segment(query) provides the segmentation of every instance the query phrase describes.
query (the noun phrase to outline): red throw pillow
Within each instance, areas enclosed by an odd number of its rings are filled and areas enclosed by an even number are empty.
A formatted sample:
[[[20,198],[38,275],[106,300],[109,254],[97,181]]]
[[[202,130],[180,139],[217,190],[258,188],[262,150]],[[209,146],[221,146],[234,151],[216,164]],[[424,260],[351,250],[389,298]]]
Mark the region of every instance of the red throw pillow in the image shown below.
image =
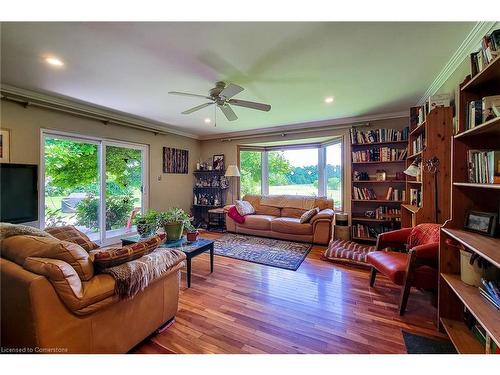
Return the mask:
[[[153,236],[152,238],[119,248],[109,248],[95,254],[94,261],[94,265],[101,269],[116,266],[139,258],[150,253],[163,243],[167,236],[164,233]]]
[[[245,217],[239,214],[235,206],[232,206],[228,211],[228,216],[238,223],[241,224],[245,222]]]

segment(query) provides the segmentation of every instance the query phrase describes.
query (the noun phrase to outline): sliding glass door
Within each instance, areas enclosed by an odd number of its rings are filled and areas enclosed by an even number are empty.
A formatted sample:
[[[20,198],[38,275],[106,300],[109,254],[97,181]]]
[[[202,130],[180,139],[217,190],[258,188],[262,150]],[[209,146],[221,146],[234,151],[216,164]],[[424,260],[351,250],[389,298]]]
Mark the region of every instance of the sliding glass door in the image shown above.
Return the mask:
[[[146,182],[147,146],[126,143],[49,133],[43,133],[43,146],[42,167],[43,189],[42,197],[44,208],[41,212],[43,216],[41,222],[43,227],[58,225],[74,225],[95,240],[105,243],[115,238],[136,232],[132,222],[133,217],[145,209],[147,189]]]

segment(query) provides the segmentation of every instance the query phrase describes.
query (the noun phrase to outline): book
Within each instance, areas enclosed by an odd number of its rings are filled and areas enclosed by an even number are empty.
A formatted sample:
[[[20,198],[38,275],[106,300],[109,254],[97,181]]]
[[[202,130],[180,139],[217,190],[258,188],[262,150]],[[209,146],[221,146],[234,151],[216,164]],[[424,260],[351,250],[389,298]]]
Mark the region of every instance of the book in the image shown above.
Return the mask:
[[[500,95],[495,95],[493,96],[489,96],[482,98],[482,116],[483,114],[482,122],[485,122],[494,118],[498,116],[493,112],[493,107],[500,107]]]
[[[500,150],[469,150],[467,154],[469,178],[468,177],[468,182],[472,183],[491,184],[499,183],[500,169]]]
[[[438,107],[443,106],[441,107],[446,107],[450,106],[450,98],[449,94],[440,94],[436,95],[433,95],[429,97],[428,102],[428,108],[429,114],[434,108]]]
[[[402,130],[390,129],[375,129],[366,131],[362,131],[355,129],[350,129],[350,136],[351,144],[355,145],[358,144],[365,144],[387,142],[399,141],[403,141],[408,139],[409,129],[410,128],[406,127]]]
[[[500,29],[492,31],[490,35],[486,35],[482,38],[481,43],[481,48],[476,52],[470,54],[471,72],[471,76],[473,77],[483,70],[489,64],[499,56],[500,50]]]

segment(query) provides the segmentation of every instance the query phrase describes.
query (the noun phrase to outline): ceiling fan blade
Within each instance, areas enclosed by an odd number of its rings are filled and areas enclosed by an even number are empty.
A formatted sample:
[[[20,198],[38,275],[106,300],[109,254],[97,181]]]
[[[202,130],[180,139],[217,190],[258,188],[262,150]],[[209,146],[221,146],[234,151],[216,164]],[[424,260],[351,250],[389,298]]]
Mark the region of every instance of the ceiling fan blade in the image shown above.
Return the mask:
[[[201,105],[191,108],[182,112],[182,114],[190,114],[201,109],[211,105],[215,103],[212,102],[210,103],[205,103]]]
[[[211,100],[212,98],[208,96],[195,94],[181,92],[173,91],[169,91],[168,94],[184,96],[187,96],[201,98],[209,99]]]
[[[237,115],[234,112],[231,107],[227,104],[219,106],[219,107],[229,121],[233,121],[238,119]]]
[[[271,105],[260,103],[242,100],[235,99],[231,99],[227,102],[233,105],[249,108],[264,111],[270,111],[271,107]]]
[[[231,98],[244,90],[245,89],[237,85],[230,83],[221,91],[219,95],[227,99]]]

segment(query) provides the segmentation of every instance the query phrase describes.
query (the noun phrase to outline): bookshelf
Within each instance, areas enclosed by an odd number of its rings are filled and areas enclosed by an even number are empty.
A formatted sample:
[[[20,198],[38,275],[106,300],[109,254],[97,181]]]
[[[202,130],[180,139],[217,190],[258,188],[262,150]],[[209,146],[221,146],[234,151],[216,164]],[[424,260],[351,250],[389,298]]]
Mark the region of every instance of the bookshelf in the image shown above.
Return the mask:
[[[374,233],[400,228],[400,209],[403,202],[402,194],[405,188],[406,178],[402,173],[405,168],[408,129],[404,130],[392,129],[372,129],[374,130],[359,132],[366,135],[370,132],[375,132],[377,140],[367,139],[360,143],[351,133],[351,159],[353,172],[352,181],[351,218],[353,230],[351,239],[356,242],[373,244],[377,241]],[[381,160],[359,160],[354,158],[356,152],[367,152],[374,149],[380,153],[389,152],[391,157],[380,157]],[[370,199],[360,199],[355,193],[355,189],[368,189],[375,195]],[[388,188],[397,189],[400,195],[386,200]],[[377,171],[386,173],[386,180],[376,180]],[[367,211],[376,211],[376,217],[366,216]],[[366,174],[363,180],[354,175],[358,172]],[[358,226],[362,227],[363,235],[359,235]]]
[[[467,285],[460,279],[460,254],[457,247],[452,245],[452,241],[487,260],[493,267],[500,268],[500,238],[494,238],[463,230],[466,213],[470,210],[498,213],[500,202],[500,185],[468,183],[468,151],[472,149],[499,149],[500,122],[499,117],[488,121],[471,129],[466,129],[467,116],[465,110],[469,102],[487,96],[500,94],[500,60],[497,58],[471,79],[469,75],[460,86],[458,109],[458,126],[457,133],[452,140],[452,149],[453,159],[452,163],[451,206],[451,219],[447,221],[441,230],[439,258],[439,269],[440,273],[438,307],[438,321],[442,330],[446,331],[459,353],[490,353],[489,343],[493,342],[500,346],[500,312],[480,294],[477,287]],[[470,312],[486,333],[486,347],[481,343],[464,323],[464,307]]]
[[[449,189],[451,181],[450,167],[451,163],[451,156],[449,151],[451,147],[451,139],[453,135],[453,109],[449,107],[436,107],[426,115],[425,121],[419,123],[414,113],[421,107],[411,107],[410,112],[410,130],[408,144],[408,151],[410,155],[406,160],[406,167],[408,167],[418,158],[425,161],[435,157],[439,159],[439,171],[437,175],[438,183],[438,204],[437,223],[443,223],[450,217],[450,206]],[[406,184],[406,196],[408,204],[402,205],[401,214],[401,227],[412,227],[418,224],[428,222],[436,222],[434,175],[425,170],[421,161],[420,166],[420,178],[407,177]],[[410,200],[413,196],[412,191],[419,195],[418,203]],[[414,144],[418,144],[415,150]]]

